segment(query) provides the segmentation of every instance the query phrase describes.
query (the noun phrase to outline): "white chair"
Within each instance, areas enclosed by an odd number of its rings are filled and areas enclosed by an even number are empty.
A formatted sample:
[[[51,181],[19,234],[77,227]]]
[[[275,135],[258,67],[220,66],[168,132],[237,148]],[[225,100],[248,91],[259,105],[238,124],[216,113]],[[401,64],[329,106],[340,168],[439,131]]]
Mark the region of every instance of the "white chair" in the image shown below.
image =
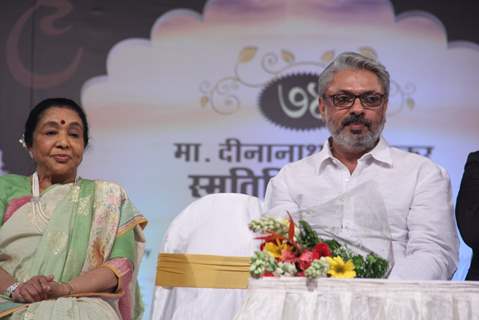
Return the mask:
[[[254,234],[248,229],[248,222],[261,216],[261,202],[258,198],[241,194],[225,193],[221,194],[211,194],[193,202],[176,217],[167,230],[161,252],[175,253],[206,254],[228,256],[251,256],[257,248],[257,242],[254,238]],[[232,319],[242,303],[246,290],[240,289],[181,288],[165,288],[157,287],[153,304],[152,320],[183,320],[192,319],[223,320]]]

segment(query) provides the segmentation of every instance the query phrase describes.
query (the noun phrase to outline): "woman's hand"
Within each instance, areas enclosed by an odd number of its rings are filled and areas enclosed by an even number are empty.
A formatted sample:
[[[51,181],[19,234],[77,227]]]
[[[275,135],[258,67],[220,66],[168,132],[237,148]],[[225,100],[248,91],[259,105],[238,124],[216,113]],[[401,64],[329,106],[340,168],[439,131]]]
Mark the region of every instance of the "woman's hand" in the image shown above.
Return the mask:
[[[17,288],[12,294],[13,301],[17,302],[30,303],[45,300],[49,298],[49,292],[51,291],[52,283],[54,283],[53,276],[47,276],[39,275],[33,277],[27,281],[20,284]]]
[[[64,297],[69,295],[73,293],[73,287],[68,283],[60,283],[58,282],[52,281],[50,285],[50,289],[48,293],[48,297],[51,298],[55,298]]]

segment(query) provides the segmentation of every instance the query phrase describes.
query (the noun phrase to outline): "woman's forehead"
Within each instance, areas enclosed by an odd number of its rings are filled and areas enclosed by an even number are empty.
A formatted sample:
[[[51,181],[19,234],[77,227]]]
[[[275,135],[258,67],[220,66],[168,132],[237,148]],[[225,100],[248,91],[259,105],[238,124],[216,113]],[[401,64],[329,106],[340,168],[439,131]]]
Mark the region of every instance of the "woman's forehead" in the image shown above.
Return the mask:
[[[65,107],[52,107],[46,110],[45,110],[41,117],[39,121],[39,125],[42,126],[48,124],[53,124],[55,123],[59,125],[66,125],[75,124],[83,126],[82,121],[79,115],[75,111]]]

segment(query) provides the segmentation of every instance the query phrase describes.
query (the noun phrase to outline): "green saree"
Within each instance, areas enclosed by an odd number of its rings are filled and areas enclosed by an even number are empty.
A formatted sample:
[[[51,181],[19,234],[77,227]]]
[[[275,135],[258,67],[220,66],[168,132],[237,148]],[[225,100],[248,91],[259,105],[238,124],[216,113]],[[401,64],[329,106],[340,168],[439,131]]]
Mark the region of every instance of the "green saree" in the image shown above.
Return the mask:
[[[12,319],[141,319],[142,306],[135,280],[143,250],[144,239],[142,229],[146,223],[145,219],[134,207],[121,187],[113,183],[82,179],[75,183],[51,186],[42,193],[39,198],[30,200],[31,194],[31,183],[28,177],[8,175],[0,178],[0,253],[10,258],[0,262],[0,266],[18,281],[25,281],[36,275],[53,275],[56,281],[67,282],[84,272],[103,266],[109,267],[119,278],[119,291],[114,293],[85,293],[80,296],[67,297],[28,304],[13,303],[8,297],[0,296],[0,317],[4,316]],[[122,284],[121,274],[114,265],[108,263],[117,259],[126,259],[133,268],[132,282],[128,285]],[[35,205],[41,207],[41,215],[34,209]]]

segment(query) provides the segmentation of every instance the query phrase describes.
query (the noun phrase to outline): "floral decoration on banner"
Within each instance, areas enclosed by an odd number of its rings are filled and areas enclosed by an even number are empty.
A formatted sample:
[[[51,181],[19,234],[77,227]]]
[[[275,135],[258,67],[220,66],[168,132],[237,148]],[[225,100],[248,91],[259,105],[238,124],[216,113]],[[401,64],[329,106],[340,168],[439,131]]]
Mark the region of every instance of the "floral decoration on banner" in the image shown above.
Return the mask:
[[[241,98],[240,89],[244,88],[257,89],[264,89],[268,84],[286,76],[300,73],[313,74],[316,78],[327,65],[336,58],[336,51],[333,49],[325,51],[314,60],[300,60],[290,49],[283,49],[276,51],[262,52],[261,47],[251,45],[242,48],[239,53],[235,64],[231,73],[215,82],[205,80],[201,82],[199,89],[202,94],[200,104],[203,108],[209,107],[218,114],[229,115],[236,113],[241,108]],[[406,107],[410,110],[415,109],[415,101],[413,97],[417,87],[411,82],[401,84],[391,78],[390,89],[390,103],[394,97],[398,99],[388,109],[388,115],[399,114]],[[375,60],[379,60],[379,56],[376,50],[369,46],[365,45],[358,48],[354,51]],[[252,67],[256,68],[257,73],[250,73],[245,70]],[[315,86],[315,95],[318,90]]]
[[[302,276],[312,279],[320,277],[347,278],[385,278],[389,265],[388,261],[373,253],[363,256],[355,253],[346,246],[333,239],[331,240],[321,239],[306,221],[300,220],[297,225],[292,218],[286,219],[278,219],[270,217],[250,221],[249,228],[254,232],[262,235],[256,238],[261,240],[260,251],[256,251],[251,260],[250,273],[253,278],[268,277],[293,276]]]

